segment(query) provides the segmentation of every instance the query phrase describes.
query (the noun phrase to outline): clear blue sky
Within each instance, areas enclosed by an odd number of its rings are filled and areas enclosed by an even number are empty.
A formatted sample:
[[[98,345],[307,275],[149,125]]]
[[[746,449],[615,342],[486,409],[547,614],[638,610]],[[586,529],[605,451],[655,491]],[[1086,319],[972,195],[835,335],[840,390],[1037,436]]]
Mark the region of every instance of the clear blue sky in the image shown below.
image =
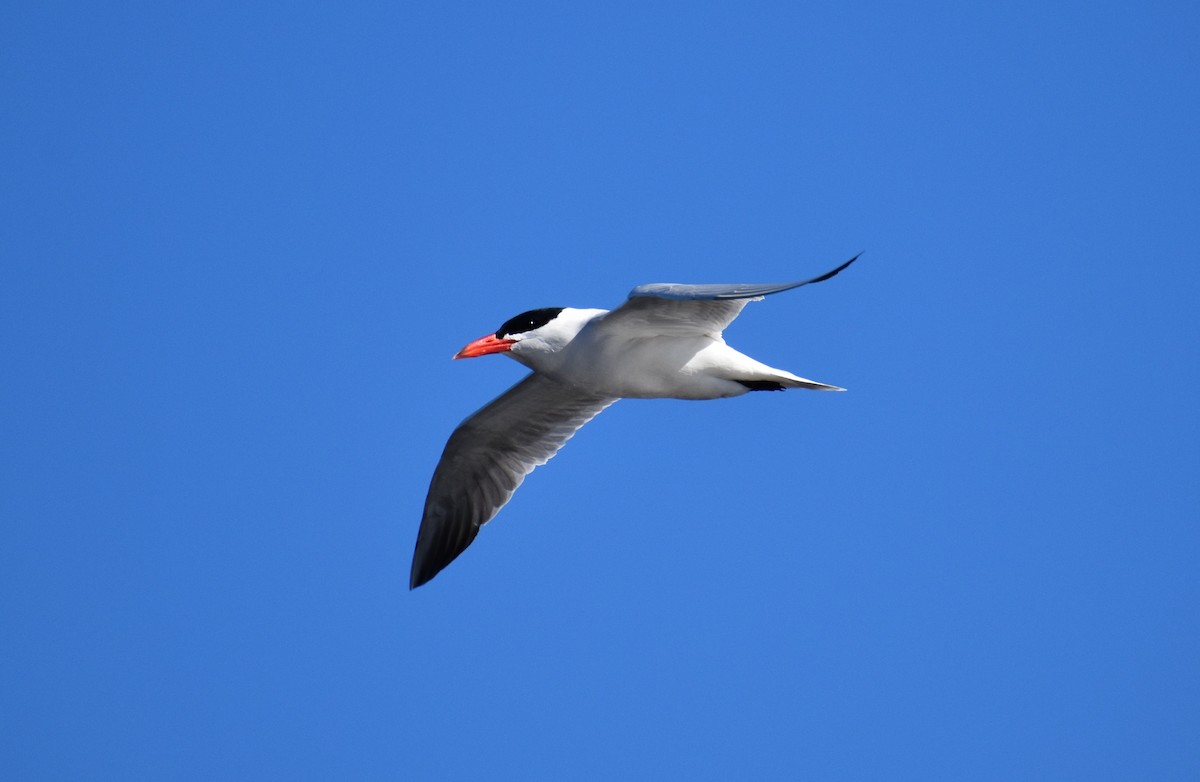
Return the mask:
[[[3,415],[0,550],[0,775],[7,779],[415,779],[1195,780],[1200,774],[1200,433],[1197,421],[1200,175],[1200,14],[1193,3],[667,3],[88,4],[20,3],[0,26],[0,297]],[[452,352],[522,310],[544,306],[613,307],[641,282],[779,282],[818,274],[862,250],[862,261],[834,280],[752,304],[726,336],[752,356],[850,392],[761,394],[721,402],[623,401],[602,414],[530,480],[469,551],[427,587],[409,593],[406,583],[424,492],[449,431],[526,371],[503,357],[451,363]]]

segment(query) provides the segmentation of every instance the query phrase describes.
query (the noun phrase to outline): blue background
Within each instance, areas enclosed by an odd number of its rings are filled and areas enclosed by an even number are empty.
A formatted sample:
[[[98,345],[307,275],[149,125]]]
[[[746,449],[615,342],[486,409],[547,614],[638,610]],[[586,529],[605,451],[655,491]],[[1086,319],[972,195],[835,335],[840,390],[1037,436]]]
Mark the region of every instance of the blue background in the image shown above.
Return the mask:
[[[1200,774],[1200,488],[1197,388],[1200,14],[1193,3],[615,4],[21,4],[0,24],[0,300],[3,403],[0,580],[0,771],[6,779],[1196,779]],[[544,306],[614,307],[639,282],[780,282],[819,274],[862,250],[862,260],[834,280],[752,304],[727,333],[731,344],[768,363],[851,389],[846,394],[756,394],[724,402],[624,401],[602,414],[530,480],[466,553],[426,588],[407,591],[409,564],[427,482],[450,430],[525,372],[502,357],[451,363],[452,352],[522,310]]]

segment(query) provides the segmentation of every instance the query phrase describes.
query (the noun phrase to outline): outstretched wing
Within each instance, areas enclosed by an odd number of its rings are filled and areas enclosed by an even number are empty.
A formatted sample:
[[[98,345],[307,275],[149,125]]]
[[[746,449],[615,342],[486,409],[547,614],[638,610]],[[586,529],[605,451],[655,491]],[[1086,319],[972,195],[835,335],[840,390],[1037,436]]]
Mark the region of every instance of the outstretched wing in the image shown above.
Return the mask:
[[[615,400],[587,395],[535,373],[530,375],[464,421],[451,435],[431,480],[415,549],[410,579],[410,589],[425,584],[469,546],[481,526],[490,520],[509,500],[527,474],[550,459],[576,431]]]
[[[718,336],[739,314],[748,301],[813,283],[825,281],[839,273],[857,259],[857,255],[838,267],[817,277],[798,282],[778,284],[701,284],[655,283],[638,286],[632,290],[626,303],[606,315],[598,326],[605,329],[618,328],[628,335],[659,335],[678,336],[705,335]]]

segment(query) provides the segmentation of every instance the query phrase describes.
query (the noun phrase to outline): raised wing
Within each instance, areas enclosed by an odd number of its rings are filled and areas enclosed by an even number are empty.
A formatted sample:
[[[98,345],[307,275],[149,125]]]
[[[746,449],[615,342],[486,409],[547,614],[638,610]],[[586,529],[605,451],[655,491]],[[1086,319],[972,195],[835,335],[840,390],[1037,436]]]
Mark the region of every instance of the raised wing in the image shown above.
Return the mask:
[[[638,286],[631,291],[627,302],[604,317],[601,327],[619,329],[631,335],[667,335],[672,336],[705,335],[718,336],[740,313],[747,302],[768,295],[827,280],[841,272],[857,259],[857,255],[838,267],[817,277],[798,282],[778,284],[701,284],[655,283]]]
[[[548,461],[576,431],[615,400],[583,394],[538,374],[531,374],[463,422],[451,435],[431,480],[415,549],[410,579],[410,590],[428,582],[472,543],[482,525],[489,521],[509,500],[529,472]]]

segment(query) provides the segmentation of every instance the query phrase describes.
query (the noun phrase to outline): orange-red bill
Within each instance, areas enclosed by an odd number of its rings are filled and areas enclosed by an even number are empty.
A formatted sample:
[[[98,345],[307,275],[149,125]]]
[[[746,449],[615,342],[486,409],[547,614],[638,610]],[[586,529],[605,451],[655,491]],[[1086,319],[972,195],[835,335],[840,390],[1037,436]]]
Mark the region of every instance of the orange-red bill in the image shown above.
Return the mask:
[[[473,341],[468,344],[452,357],[456,359],[476,357],[493,353],[507,352],[517,340],[497,338],[493,333]]]

